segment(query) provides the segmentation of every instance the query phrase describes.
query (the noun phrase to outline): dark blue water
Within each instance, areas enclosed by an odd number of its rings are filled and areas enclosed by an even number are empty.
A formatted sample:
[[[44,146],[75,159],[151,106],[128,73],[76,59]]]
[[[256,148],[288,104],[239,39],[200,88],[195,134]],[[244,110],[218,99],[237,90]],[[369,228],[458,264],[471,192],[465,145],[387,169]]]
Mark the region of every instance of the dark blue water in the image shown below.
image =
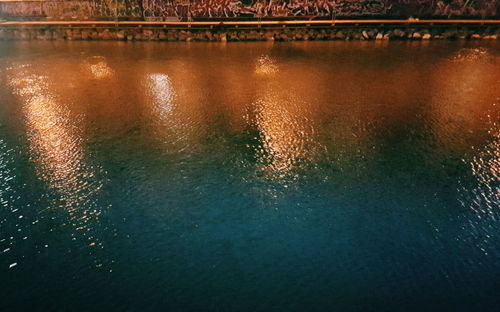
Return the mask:
[[[190,44],[156,43],[2,43],[0,49],[0,311],[500,311],[499,177],[500,173],[500,44],[487,42],[377,43]]]

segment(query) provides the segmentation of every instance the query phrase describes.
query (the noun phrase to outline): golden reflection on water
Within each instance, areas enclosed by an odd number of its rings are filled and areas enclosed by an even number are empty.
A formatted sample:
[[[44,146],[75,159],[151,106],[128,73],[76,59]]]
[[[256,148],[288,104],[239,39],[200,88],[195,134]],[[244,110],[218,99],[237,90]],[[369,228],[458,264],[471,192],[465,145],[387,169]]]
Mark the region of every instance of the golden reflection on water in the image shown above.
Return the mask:
[[[491,56],[486,48],[464,49],[434,66],[419,70],[418,63],[390,61],[387,66],[378,65],[354,55],[361,64],[343,64],[342,60],[328,59],[332,67],[319,68],[312,58],[277,58],[271,49],[253,54],[250,62],[241,62],[235,65],[225,59],[220,63],[219,52],[212,54],[212,61],[180,55],[163,59],[154,58],[155,50],[152,46],[147,60],[108,64],[112,59],[108,56],[82,56],[76,71],[72,64],[53,63],[45,78],[33,84],[31,88],[48,88],[47,82],[59,72],[73,70],[71,94],[53,82],[47,92],[29,91],[41,95],[25,108],[33,116],[45,110],[46,119],[71,119],[55,95],[59,95],[67,101],[69,97],[80,105],[89,120],[104,128],[111,122],[122,128],[132,124],[139,125],[149,132],[152,139],[163,144],[166,150],[174,151],[197,147],[209,135],[214,124],[226,126],[235,135],[254,127],[258,130],[261,149],[256,150],[259,170],[280,176],[307,163],[313,163],[326,148],[338,167],[369,165],[359,163],[357,156],[367,157],[378,152],[376,129],[391,129],[420,114],[423,106],[431,104],[432,110],[423,109],[430,117],[427,125],[442,144],[450,147],[456,140],[449,135],[449,125],[463,124],[472,129],[481,127],[483,112],[489,109],[486,103],[496,89],[483,87],[497,81],[485,60]],[[39,145],[46,146],[45,160],[60,153],[60,158],[45,162],[52,163],[67,163],[66,168],[77,167],[78,163],[84,161],[80,140],[83,124],[58,122],[51,132],[60,139],[51,142],[50,133],[45,133],[37,127]],[[293,44],[299,55],[309,53],[309,46]],[[71,146],[76,160],[64,160],[64,153]],[[53,181],[67,173],[55,171]],[[338,52],[339,59],[352,52]],[[56,150],[49,158],[47,150]],[[29,92],[18,86],[18,92]],[[48,147],[57,143],[60,149]],[[43,125],[45,118],[38,118]]]
[[[210,124],[209,119],[214,110],[213,106],[208,104],[204,92],[203,86],[206,82],[199,75],[199,71],[193,62],[186,62],[183,57],[165,62],[160,62],[153,60],[146,62],[140,62],[134,69],[134,75],[139,76],[140,83],[135,86],[139,96],[139,100],[136,104],[141,112],[143,128],[150,134],[150,139],[160,146],[162,151],[167,154],[177,151],[192,151],[199,147],[199,143],[208,132],[207,128]]]
[[[156,115],[158,119],[162,120],[171,115],[173,110],[174,100],[176,96],[171,80],[169,76],[165,74],[150,74],[147,78],[146,84],[149,97],[153,98],[153,105],[151,108],[151,114]]]
[[[89,72],[90,72],[94,79],[106,79],[112,77],[114,74],[114,70],[108,65],[105,57],[101,56],[93,56],[95,57],[88,58],[87,62],[84,63],[84,65],[88,71]]]
[[[474,245],[486,255],[491,252],[490,248],[493,238],[484,227],[484,223],[491,219],[498,221],[499,215],[497,209],[500,202],[500,191],[496,185],[500,179],[500,129],[498,122],[500,116],[498,108],[500,101],[500,82],[497,71],[491,69],[500,67],[500,58],[496,56],[487,48],[463,48],[449,58],[444,59],[437,63],[431,79],[433,88],[430,99],[432,119],[432,133],[439,143],[436,149],[440,149],[444,155],[452,155],[456,153],[460,155],[469,154],[473,155],[471,159],[463,159],[472,172],[476,182],[474,186],[464,185],[458,189],[461,195],[459,199],[465,208],[472,211],[475,216],[465,219],[458,238]],[[484,137],[490,138],[490,142],[484,145]]]
[[[300,161],[311,161],[315,152],[312,146],[314,142],[313,129],[311,122],[307,117],[311,113],[307,111],[308,106],[301,96],[299,88],[295,88],[289,85],[294,83],[293,77],[275,77],[279,72],[279,67],[275,60],[265,55],[257,59],[256,75],[265,76],[260,83],[253,106],[254,120],[248,121],[255,124],[259,131],[262,143],[262,149],[257,151],[259,163],[263,164],[262,170],[270,174],[270,177],[279,179],[288,176],[292,169],[296,168]]]
[[[91,230],[91,223],[96,222],[101,212],[91,197],[100,191],[103,183],[95,183],[95,171],[85,163],[85,152],[80,125],[81,121],[79,117],[72,114],[54,92],[48,76],[37,74],[35,70],[29,66],[9,68],[9,85],[22,104],[22,110],[24,114],[30,151],[34,160],[37,164],[36,171],[40,178],[47,182],[52,189],[56,191],[60,198],[54,205],[67,211],[70,217],[71,226],[80,231],[87,232]],[[95,238],[83,233],[91,246],[100,245]]]
[[[275,60],[268,55],[263,55],[257,59],[255,73],[259,75],[270,75],[274,74],[278,72],[278,67]]]
[[[302,119],[286,107],[290,104],[290,98],[285,98],[271,91],[255,102],[256,123],[260,132],[264,150],[258,151],[263,162],[269,164],[265,168],[276,173],[290,171],[300,158],[304,159],[309,156],[306,150],[307,139],[309,134],[306,130],[307,124],[304,124]]]
[[[452,57],[452,60],[456,62],[472,61],[484,58],[486,56],[488,56],[488,51],[486,48],[480,47],[478,48],[464,48],[457,52],[455,56]]]
[[[463,145],[460,140],[468,136],[481,138],[472,134],[483,129],[489,115],[498,115],[498,110],[492,100],[500,98],[500,81],[498,77],[498,72],[492,71],[491,68],[500,68],[500,58],[492,55],[487,48],[465,48],[460,50],[453,56],[438,63],[433,71],[431,81],[432,90],[430,99],[432,119],[436,121],[431,124],[433,128],[433,134],[444,147],[452,148],[456,145]]]

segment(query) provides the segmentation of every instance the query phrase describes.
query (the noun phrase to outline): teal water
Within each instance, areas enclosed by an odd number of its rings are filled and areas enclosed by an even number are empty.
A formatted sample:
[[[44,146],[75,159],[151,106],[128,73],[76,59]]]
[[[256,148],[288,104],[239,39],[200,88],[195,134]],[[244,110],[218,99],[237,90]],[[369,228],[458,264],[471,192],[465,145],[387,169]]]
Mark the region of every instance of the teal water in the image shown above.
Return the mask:
[[[0,311],[498,311],[500,307],[499,175],[500,165],[500,43],[479,42],[382,43],[366,42],[190,44],[178,43],[2,42],[0,50]]]

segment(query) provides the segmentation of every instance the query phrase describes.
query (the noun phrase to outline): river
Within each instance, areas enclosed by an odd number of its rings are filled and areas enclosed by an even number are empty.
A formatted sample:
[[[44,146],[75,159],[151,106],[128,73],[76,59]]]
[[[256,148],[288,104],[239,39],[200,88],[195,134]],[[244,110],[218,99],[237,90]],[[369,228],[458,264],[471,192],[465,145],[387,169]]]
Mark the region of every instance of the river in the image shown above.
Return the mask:
[[[498,311],[500,278],[499,212],[500,126],[500,44],[496,42],[333,42],[249,43],[1,42],[0,50],[0,311],[95,311]]]

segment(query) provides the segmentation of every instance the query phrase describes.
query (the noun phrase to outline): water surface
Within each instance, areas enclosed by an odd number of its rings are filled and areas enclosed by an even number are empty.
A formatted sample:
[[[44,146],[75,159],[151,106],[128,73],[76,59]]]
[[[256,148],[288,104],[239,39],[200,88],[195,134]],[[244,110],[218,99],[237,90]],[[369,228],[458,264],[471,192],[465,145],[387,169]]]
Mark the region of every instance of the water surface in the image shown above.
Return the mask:
[[[0,310],[110,311],[498,311],[500,282],[499,204],[500,136],[500,44],[484,42],[476,43],[457,42],[399,43],[351,42],[191,44],[181,43],[1,42],[0,49]]]

